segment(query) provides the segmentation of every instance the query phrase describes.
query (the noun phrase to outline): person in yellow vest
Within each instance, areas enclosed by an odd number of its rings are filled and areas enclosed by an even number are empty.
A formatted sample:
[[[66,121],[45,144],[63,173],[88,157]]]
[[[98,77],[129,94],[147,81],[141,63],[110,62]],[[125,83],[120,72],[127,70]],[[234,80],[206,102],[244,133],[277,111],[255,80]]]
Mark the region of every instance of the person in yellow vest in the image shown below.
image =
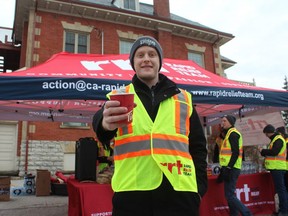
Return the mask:
[[[106,143],[101,143],[103,142],[98,141],[98,155],[97,162],[98,160],[98,165],[97,169],[98,173],[102,173],[104,171],[113,164],[113,149],[111,145],[111,141],[107,141]]]
[[[215,145],[213,153],[213,160],[212,158],[213,163],[219,163],[219,155],[220,151],[225,135],[225,134],[222,128],[220,128],[219,133],[220,134],[216,137],[215,141]]]
[[[236,188],[236,184],[241,171],[242,161],[243,142],[241,133],[235,128],[236,118],[232,115],[226,115],[221,118],[221,125],[225,134],[225,136],[220,150],[219,161],[221,168],[221,172],[218,178],[218,182],[224,181],[224,191],[225,197],[227,201],[230,213],[231,216],[238,216],[240,211],[242,216],[250,216],[252,215],[250,211],[237,197],[235,193]]]
[[[265,157],[264,163],[267,170],[269,170],[272,176],[275,191],[278,195],[279,201],[279,210],[278,215],[283,215],[288,216],[288,196],[285,184],[286,162],[286,153],[287,155],[286,143],[283,137],[278,133],[276,131],[273,125],[269,124],[264,127],[263,132],[271,141],[270,142],[267,149],[261,149],[260,154]]]
[[[207,190],[207,164],[206,159],[207,155],[206,140],[199,117],[192,103],[192,95],[184,90],[178,88],[174,82],[160,72],[162,65],[163,56],[162,49],[157,40],[149,36],[144,36],[137,39],[132,46],[129,57],[132,68],[136,73],[132,79],[132,83],[121,89],[114,91],[109,94],[124,92],[134,93],[135,106],[133,112],[133,123],[127,124],[118,122],[127,118],[127,108],[119,106],[119,101],[108,100],[103,107],[93,117],[93,128],[101,142],[111,139],[116,135],[114,148],[114,174],[112,178],[112,187],[114,191],[113,202],[113,216],[150,216],[154,215],[163,216],[198,216],[201,198]]]
[[[276,131],[285,139],[286,143],[286,150],[287,148],[286,155],[286,167],[285,182],[287,192],[288,190],[288,133],[287,135],[286,130],[284,126],[283,126],[276,128]]]

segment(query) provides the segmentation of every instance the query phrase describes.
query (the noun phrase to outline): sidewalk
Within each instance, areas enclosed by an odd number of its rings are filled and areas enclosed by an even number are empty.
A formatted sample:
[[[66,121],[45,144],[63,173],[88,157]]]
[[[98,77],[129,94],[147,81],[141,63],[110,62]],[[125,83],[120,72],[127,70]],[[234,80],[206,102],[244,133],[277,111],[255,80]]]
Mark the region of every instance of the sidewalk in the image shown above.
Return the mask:
[[[68,216],[68,196],[57,196],[53,195],[47,196],[39,196],[31,195],[19,196],[15,196],[10,194],[10,201],[0,201],[0,216],[58,216]],[[11,186],[22,186],[24,181],[25,180],[13,179],[11,181]],[[259,216],[271,216],[269,215],[256,215]]]
[[[10,201],[0,201],[0,216],[39,216],[39,215],[44,216],[68,216],[68,196],[57,196],[53,195],[47,196],[37,196],[33,195],[15,196],[10,194]],[[20,179],[11,179],[11,187],[22,186],[24,181]]]

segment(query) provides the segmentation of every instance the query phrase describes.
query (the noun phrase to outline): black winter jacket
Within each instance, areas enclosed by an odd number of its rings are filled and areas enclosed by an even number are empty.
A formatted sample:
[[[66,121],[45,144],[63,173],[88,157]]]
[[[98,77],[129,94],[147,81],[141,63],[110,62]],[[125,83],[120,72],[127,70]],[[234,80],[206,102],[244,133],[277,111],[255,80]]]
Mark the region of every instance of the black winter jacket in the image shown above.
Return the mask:
[[[199,117],[195,108],[194,107],[190,120],[189,148],[189,150],[194,162],[196,171],[196,176],[198,187],[198,193],[202,196],[206,193],[207,189],[207,173],[206,169],[207,167],[206,156],[207,158],[206,140],[201,123]],[[165,76],[159,73],[159,82],[154,86],[150,89],[149,87],[138,79],[136,75],[133,76],[132,82],[134,86],[136,93],[142,102],[144,106],[152,121],[154,121],[156,117],[160,103],[166,99],[172,97],[180,92],[175,83],[170,80]],[[93,128],[98,138],[103,144],[105,141],[113,139],[117,131],[117,129],[114,131],[106,131],[102,128],[103,108],[94,114],[93,123]]]

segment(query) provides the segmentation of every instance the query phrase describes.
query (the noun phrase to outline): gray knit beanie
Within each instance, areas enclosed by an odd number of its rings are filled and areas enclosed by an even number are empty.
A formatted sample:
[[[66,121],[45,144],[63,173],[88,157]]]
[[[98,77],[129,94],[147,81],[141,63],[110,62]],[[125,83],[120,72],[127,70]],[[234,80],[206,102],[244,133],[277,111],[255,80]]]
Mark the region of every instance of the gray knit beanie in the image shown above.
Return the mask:
[[[159,70],[158,70],[159,72],[162,66],[163,54],[163,53],[162,49],[160,45],[157,40],[152,37],[148,36],[142,36],[137,39],[132,46],[131,50],[130,51],[130,55],[129,57],[130,63],[134,71],[135,71],[134,64],[134,56],[137,49],[143,46],[149,46],[155,48],[159,56]]]
[[[236,122],[236,118],[232,115],[225,115],[221,118],[224,118],[225,117],[232,126],[234,126]]]

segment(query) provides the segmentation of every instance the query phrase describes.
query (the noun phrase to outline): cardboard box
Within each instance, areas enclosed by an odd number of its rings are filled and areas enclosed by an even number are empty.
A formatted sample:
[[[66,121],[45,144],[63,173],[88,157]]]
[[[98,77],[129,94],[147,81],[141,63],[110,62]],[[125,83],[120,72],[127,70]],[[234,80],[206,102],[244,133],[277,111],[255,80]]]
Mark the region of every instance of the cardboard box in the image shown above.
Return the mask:
[[[11,177],[0,177],[0,201],[9,201],[10,199],[10,189],[11,181]]]
[[[36,196],[49,196],[50,194],[51,187],[50,184],[50,171],[46,170],[37,170],[36,179]]]

